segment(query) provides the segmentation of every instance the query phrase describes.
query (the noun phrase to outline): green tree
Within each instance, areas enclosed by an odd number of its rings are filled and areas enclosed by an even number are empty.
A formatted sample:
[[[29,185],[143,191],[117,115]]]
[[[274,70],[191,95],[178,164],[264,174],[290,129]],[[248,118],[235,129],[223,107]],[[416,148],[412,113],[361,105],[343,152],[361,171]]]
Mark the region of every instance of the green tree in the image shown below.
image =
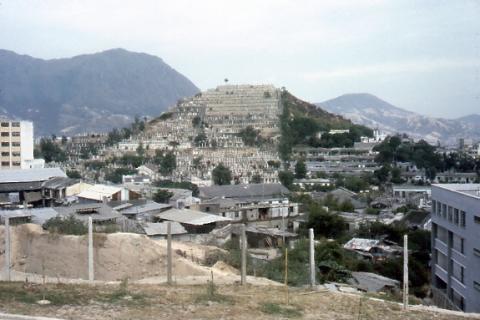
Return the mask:
[[[290,189],[292,188],[294,179],[294,175],[292,172],[288,171],[280,171],[278,174],[279,179],[282,184],[283,185],[287,188]]]
[[[40,141],[39,150],[39,155],[48,163],[53,161],[56,162],[64,162],[67,160],[67,156],[65,152],[54,142],[50,139],[46,138],[42,138]]]
[[[303,160],[299,160],[296,162],[295,169],[295,177],[298,179],[302,179],[306,178],[307,170],[305,163]]]
[[[165,154],[161,160],[159,170],[162,175],[167,176],[165,175],[170,175],[176,167],[176,157],[174,153],[170,151]]]
[[[136,153],[137,151],[138,156],[143,157],[145,154],[145,149],[142,142],[141,141],[136,149]]]
[[[260,135],[260,130],[256,130],[251,126],[247,126],[247,127],[241,130],[238,134],[238,136],[242,138],[243,143],[248,146],[252,146],[259,145],[264,141]]]
[[[323,209],[321,205],[317,203],[312,203],[308,208],[308,215],[307,228],[314,228],[315,234],[321,236],[329,238],[337,238],[343,235],[347,230],[347,225],[345,220],[339,215],[330,213]]]
[[[153,201],[160,203],[168,203],[170,198],[173,196],[173,193],[167,190],[163,189],[159,189],[153,196]]]
[[[231,184],[232,176],[232,174],[229,168],[223,165],[223,163],[219,163],[212,171],[212,179],[215,185],[226,185]]]
[[[121,168],[117,168],[113,170],[108,171],[105,176],[105,180],[112,182],[117,184],[122,183],[122,179],[123,175],[130,175],[136,173],[136,170],[128,168],[122,167]]]
[[[71,178],[72,179],[81,179],[82,177],[80,173],[76,170],[67,170],[66,173],[67,177]]]

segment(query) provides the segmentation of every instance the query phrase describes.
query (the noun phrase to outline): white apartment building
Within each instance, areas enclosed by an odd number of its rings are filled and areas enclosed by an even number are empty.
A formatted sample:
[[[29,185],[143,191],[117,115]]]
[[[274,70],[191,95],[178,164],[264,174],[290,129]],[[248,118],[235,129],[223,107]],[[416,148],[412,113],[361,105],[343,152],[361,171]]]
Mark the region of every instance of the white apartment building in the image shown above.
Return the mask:
[[[0,170],[11,169],[26,169],[30,167],[29,163],[31,163],[34,159],[33,151],[34,149],[33,123],[29,121],[21,121],[4,119],[0,119]]]

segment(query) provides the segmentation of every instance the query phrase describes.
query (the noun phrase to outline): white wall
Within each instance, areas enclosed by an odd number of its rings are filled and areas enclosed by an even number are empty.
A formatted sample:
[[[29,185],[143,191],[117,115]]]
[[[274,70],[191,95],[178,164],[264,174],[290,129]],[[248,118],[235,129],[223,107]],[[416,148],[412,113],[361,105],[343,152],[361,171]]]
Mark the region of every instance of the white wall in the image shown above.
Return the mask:
[[[34,153],[34,138],[33,123],[29,121],[21,121],[20,124],[21,149],[21,169],[28,169],[29,165],[25,161],[33,160],[34,158],[33,151]]]

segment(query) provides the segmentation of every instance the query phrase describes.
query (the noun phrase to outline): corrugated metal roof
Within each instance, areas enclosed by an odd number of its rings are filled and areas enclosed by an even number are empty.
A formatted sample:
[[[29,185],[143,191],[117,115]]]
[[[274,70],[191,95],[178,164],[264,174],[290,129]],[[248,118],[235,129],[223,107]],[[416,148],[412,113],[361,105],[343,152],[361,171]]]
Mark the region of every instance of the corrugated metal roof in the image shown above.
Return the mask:
[[[108,197],[107,198],[111,197],[116,193],[120,192],[122,189],[118,187],[105,185],[96,184],[88,189],[83,191],[77,195],[77,197],[94,200],[98,201],[102,201],[104,197]]]
[[[380,241],[379,240],[371,239],[355,238],[353,238],[347,242],[344,246],[345,249],[354,250],[366,251],[370,251],[371,248],[378,245]]]
[[[161,219],[166,220],[193,225],[203,225],[216,222],[225,221],[231,221],[231,219],[229,218],[188,209],[177,209],[173,208],[161,213],[155,214],[155,216]]]
[[[140,214],[152,211],[162,210],[167,208],[171,208],[172,206],[168,204],[163,204],[152,201],[150,201],[146,203],[141,205],[137,205],[131,206],[125,209],[119,209],[121,214]]]
[[[0,210],[0,217],[2,217],[2,219],[9,218],[18,218],[31,217],[32,215],[31,213],[26,210],[25,211],[20,209],[21,210]]]
[[[88,217],[92,217],[93,221],[103,221],[121,218],[122,216],[116,211],[111,208],[105,204],[101,203],[97,203],[93,204],[76,204],[71,206],[57,207],[53,207],[60,215],[64,216],[75,215],[76,218],[84,221],[88,220]],[[95,213],[86,213],[88,209],[95,210]]]
[[[41,225],[49,219],[55,217],[59,213],[52,208],[48,207],[46,208],[35,208],[29,209],[7,210],[0,210],[0,217],[4,218],[8,216],[9,217],[27,217],[32,216],[31,222],[37,224]]]
[[[352,278],[349,282],[353,285],[368,292],[377,292],[382,290],[386,287],[391,288],[399,287],[400,282],[394,279],[388,278],[374,273],[364,272],[352,272]]]
[[[212,198],[216,197],[235,198],[253,197],[272,196],[272,195],[279,196],[287,195],[291,192],[281,184],[239,184],[237,185],[227,185],[204,187],[200,188],[200,198]]]
[[[64,171],[60,168],[33,168],[31,169],[22,169],[4,170],[0,170],[0,183],[17,182],[23,182],[44,181],[49,179],[53,177],[62,177],[66,178],[67,176]]]
[[[168,224],[167,222],[164,222],[160,223],[148,223],[142,224],[142,227],[147,235],[149,236],[158,235],[166,235],[168,234],[167,229]],[[188,233],[184,227],[179,223],[174,221],[169,223],[171,223],[171,234],[174,235],[184,234]]]

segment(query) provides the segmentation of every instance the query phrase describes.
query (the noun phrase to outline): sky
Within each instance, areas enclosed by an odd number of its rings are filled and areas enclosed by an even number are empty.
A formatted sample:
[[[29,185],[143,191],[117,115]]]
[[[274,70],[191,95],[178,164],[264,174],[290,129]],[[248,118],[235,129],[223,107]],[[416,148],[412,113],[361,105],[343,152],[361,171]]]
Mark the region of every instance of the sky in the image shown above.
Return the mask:
[[[480,112],[480,0],[243,0],[174,0],[0,0],[0,48],[44,59],[61,58],[119,48],[156,55],[190,79],[202,90],[215,87],[228,78],[230,83],[269,83],[286,88],[298,97],[311,102],[320,102],[347,93],[371,93],[399,107],[431,116],[453,118]]]

